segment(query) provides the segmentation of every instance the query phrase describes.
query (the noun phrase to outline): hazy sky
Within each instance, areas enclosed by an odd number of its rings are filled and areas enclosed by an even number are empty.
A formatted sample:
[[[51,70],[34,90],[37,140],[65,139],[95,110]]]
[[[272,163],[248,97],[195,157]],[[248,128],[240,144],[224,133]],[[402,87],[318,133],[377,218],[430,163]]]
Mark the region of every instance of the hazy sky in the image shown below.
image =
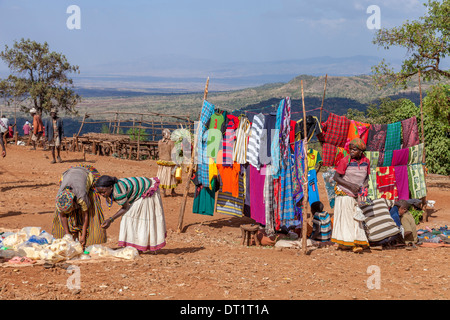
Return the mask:
[[[425,13],[424,1],[412,0],[327,0],[312,1],[294,0],[229,0],[225,1],[209,0],[134,0],[130,1],[104,0],[0,0],[0,50],[4,49],[5,44],[11,46],[14,40],[28,38],[40,42],[48,42],[51,50],[64,53],[71,63],[79,65],[83,70],[97,64],[132,60],[148,56],[180,55],[223,62],[269,61],[308,58],[318,56],[344,57],[358,55],[380,56],[388,54],[371,43],[376,30],[369,30],[365,23],[371,14],[365,11],[371,5],[378,5],[381,11],[381,27],[392,27],[417,18]],[[71,14],[65,12],[70,5],[77,5],[81,11],[81,30],[69,30],[65,24]],[[404,51],[392,49],[387,53],[393,58],[402,58]]]

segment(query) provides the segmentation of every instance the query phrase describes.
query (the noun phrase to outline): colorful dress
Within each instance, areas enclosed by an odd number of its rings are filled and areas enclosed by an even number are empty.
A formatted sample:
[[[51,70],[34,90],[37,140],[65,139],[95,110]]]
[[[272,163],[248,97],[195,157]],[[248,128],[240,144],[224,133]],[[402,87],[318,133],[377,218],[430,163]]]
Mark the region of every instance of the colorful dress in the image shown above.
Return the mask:
[[[81,234],[83,225],[82,212],[88,210],[89,223],[86,238],[86,246],[97,244],[105,243],[107,240],[106,230],[100,226],[104,221],[104,217],[102,209],[100,196],[94,186],[95,181],[101,176],[94,167],[87,165],[79,165],[70,168],[63,173],[60,179],[60,192],[66,188],[70,188],[75,196],[74,200],[76,200],[75,209],[68,213],[68,221],[69,231],[73,234]],[[62,238],[65,233],[63,226],[61,222],[59,213],[55,210],[52,226],[52,235],[56,238]]]

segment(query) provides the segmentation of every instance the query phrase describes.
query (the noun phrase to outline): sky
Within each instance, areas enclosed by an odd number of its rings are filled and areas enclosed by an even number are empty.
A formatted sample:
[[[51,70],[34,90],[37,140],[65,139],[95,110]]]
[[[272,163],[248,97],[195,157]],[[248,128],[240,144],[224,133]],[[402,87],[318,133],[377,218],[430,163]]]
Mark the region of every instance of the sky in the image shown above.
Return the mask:
[[[11,47],[15,41],[23,38],[48,43],[52,51],[62,52],[72,64],[79,65],[81,70],[88,70],[102,64],[118,64],[150,57],[157,59],[172,58],[179,56],[216,61],[222,63],[279,61],[309,58],[318,56],[345,57],[360,55],[387,57],[400,60],[405,54],[405,50],[393,48],[387,51],[374,45],[372,41],[376,30],[367,28],[367,21],[373,12],[367,13],[367,8],[372,5],[379,6],[381,27],[388,28],[402,24],[405,20],[415,20],[425,13],[424,1],[414,0],[320,0],[313,1],[299,0],[208,0],[134,0],[130,1],[106,0],[0,0],[0,51],[7,45]],[[71,4],[80,8],[80,29],[68,29],[67,22],[73,13],[66,10]]]

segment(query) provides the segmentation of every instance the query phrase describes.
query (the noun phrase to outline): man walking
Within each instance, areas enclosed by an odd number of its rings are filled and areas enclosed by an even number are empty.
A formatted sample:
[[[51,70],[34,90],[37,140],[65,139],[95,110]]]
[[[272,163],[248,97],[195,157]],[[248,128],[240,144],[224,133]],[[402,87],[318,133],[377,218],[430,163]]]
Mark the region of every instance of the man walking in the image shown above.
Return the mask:
[[[61,142],[64,134],[63,129],[63,120],[57,116],[57,109],[52,107],[50,114],[50,119],[47,120],[45,126],[46,138],[45,138],[48,143],[49,147],[51,148],[52,152],[53,159],[51,163],[62,162],[60,155],[61,146]],[[55,151],[56,150],[57,155],[55,158]]]

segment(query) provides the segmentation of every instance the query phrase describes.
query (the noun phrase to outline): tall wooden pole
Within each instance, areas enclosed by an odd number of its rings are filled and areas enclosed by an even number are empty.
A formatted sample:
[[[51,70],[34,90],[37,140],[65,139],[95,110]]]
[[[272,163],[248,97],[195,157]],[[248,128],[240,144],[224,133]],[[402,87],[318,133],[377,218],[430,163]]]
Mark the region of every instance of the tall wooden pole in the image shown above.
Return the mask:
[[[191,159],[185,186],[184,194],[184,198],[181,206],[179,215],[177,232],[180,233],[182,232],[183,222],[185,210],[186,203],[190,185],[190,181],[192,176],[194,166],[195,158],[195,154],[197,146],[197,134],[199,129],[200,121],[200,117],[199,119],[199,123],[197,126],[196,130],[196,134],[194,136],[194,141],[193,148],[191,152]],[[204,91],[204,95],[203,100],[206,100],[207,98],[209,82],[209,78],[208,76],[206,83]],[[201,117],[201,112],[200,115]]]
[[[325,80],[324,89],[322,102],[320,110],[319,124],[320,123],[321,125],[322,121],[322,114],[324,102],[326,90],[327,84],[327,75],[326,73]]]
[[[420,103],[421,121],[421,127],[422,139],[421,139],[423,144],[425,143],[424,136],[424,128],[423,109],[422,96],[421,77],[421,71],[419,68],[418,73],[419,87]],[[423,162],[425,162],[425,149],[424,147],[423,154]]]
[[[302,96],[303,116],[304,138],[304,148],[305,152],[304,163],[304,175],[306,180],[306,184],[304,184],[303,189],[303,201],[302,220],[303,218],[302,227],[302,245],[303,253],[306,254],[307,252],[307,219],[308,197],[308,159],[307,154],[308,148],[307,139],[306,116],[305,105],[304,101],[303,80],[301,80],[301,92]]]

